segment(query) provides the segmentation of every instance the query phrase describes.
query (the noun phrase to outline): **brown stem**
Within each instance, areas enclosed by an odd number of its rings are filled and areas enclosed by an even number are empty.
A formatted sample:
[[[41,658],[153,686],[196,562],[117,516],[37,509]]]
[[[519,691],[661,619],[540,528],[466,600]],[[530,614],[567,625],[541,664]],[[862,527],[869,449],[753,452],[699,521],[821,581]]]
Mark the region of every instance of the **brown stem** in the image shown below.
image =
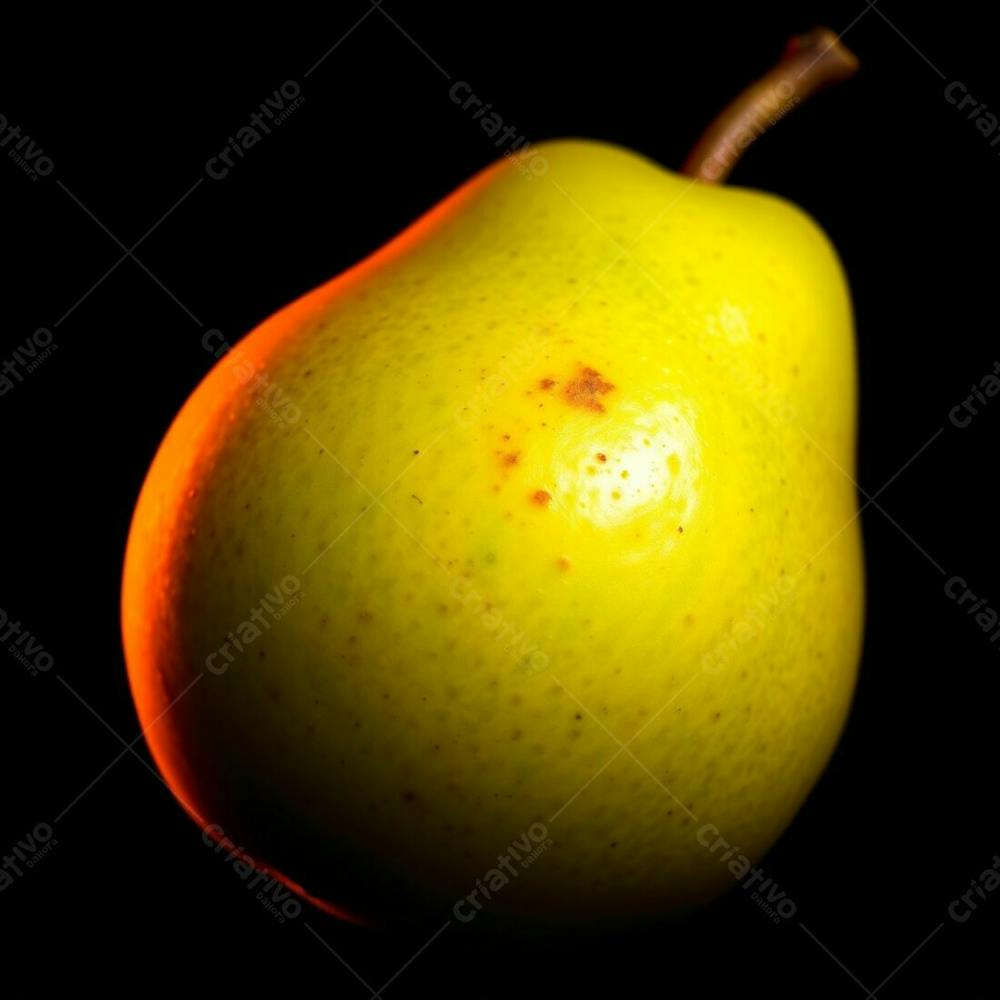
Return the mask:
[[[789,41],[779,62],[763,76],[740,93],[713,121],[689,155],[681,172],[706,183],[720,183],[726,179],[745,149],[759,136],[794,107],[815,92],[831,84],[847,79],[857,71],[859,62],[830,29],[820,27]]]

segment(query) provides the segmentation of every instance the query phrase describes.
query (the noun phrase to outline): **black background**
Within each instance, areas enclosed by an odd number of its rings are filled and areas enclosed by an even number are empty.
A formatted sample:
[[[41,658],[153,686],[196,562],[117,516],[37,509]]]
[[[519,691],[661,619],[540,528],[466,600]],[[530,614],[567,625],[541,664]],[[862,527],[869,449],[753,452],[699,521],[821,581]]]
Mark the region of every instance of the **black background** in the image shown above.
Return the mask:
[[[378,991],[444,921],[392,936],[355,929],[311,910],[280,927],[201,837],[154,775],[121,744],[139,736],[120,649],[117,591],[129,517],[144,473],[167,424],[213,360],[199,344],[203,327],[219,327],[233,340],[274,310],[368,253],[493,158],[490,140],[448,97],[446,73],[463,80],[530,139],[579,134],[619,142],[675,167],[718,107],[773,60],[788,35],[822,22],[841,32],[864,64],[857,79],[799,109],[746,155],[733,181],[778,192],[811,211],[839,247],[855,294],[862,393],[859,484],[871,496],[939,433],[863,514],[870,591],[864,658],[853,714],[831,768],[764,865],[798,905],[796,918],[774,927],[738,888],[691,923],[581,941],[492,940],[453,924],[388,985],[386,996],[680,995],[865,996],[892,974],[877,996],[1000,997],[1000,891],[960,925],[946,909],[1000,850],[994,812],[1000,655],[942,590],[952,573],[1000,606],[995,482],[1000,400],[959,431],[947,413],[994,364],[998,152],[943,95],[951,79],[1000,109],[994,37],[974,5],[865,4],[645,6],[407,4],[385,0],[385,14],[358,0],[316,17],[278,6],[211,17],[206,7],[120,14],[46,12],[5,29],[0,112],[34,138],[56,168],[35,182],[0,156],[0,221],[4,250],[1,361],[40,326],[53,330],[57,351],[0,400],[3,431],[0,606],[52,652],[57,666],[35,678],[0,649],[0,749],[4,763],[0,850],[6,851],[40,822],[53,823],[57,843],[40,863],[0,894],[0,971],[12,996],[51,995],[61,983],[93,983],[112,996],[150,988],[300,991],[313,983],[339,997],[371,994],[305,924]],[[271,92],[289,78],[301,84],[305,103],[221,181],[206,179],[204,165]],[[187,197],[126,260],[101,277],[188,191]]]

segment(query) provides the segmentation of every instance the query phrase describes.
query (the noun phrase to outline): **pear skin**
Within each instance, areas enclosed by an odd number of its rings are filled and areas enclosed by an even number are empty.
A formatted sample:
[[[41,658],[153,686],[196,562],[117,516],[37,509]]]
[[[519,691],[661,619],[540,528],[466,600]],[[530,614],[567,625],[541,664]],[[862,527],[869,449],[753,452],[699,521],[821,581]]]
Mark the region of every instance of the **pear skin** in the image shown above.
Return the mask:
[[[123,630],[129,677],[146,738],[163,777],[211,842],[241,854],[346,918],[383,922],[410,912],[546,923],[631,919],[683,911],[721,894],[778,839],[818,779],[840,735],[854,687],[862,633],[864,582],[854,474],[856,381],[851,305],[842,269],[826,236],[801,210],[772,195],[696,182],[613,145],[572,140],[534,146],[549,170],[535,177],[511,156],[479,175],[362,263],[283,309],[224,354],[173,422],[144,483],[129,536],[123,586]]]

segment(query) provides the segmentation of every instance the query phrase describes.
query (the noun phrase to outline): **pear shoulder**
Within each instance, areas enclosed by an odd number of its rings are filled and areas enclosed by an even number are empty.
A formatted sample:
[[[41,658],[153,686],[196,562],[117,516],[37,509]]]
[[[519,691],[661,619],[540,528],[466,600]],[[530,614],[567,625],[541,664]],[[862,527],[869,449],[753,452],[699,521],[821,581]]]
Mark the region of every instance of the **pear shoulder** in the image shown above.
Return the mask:
[[[530,178],[536,190],[521,193],[526,201],[553,200],[569,214],[575,214],[627,244],[664,230],[684,228],[698,241],[707,237],[746,247],[756,257],[782,258],[783,262],[801,268],[805,280],[847,288],[844,270],[833,242],[816,219],[802,207],[777,194],[749,187],[709,184],[671,170],[646,155],[607,141],[570,137],[543,141],[486,169],[473,183],[492,174],[502,187]]]

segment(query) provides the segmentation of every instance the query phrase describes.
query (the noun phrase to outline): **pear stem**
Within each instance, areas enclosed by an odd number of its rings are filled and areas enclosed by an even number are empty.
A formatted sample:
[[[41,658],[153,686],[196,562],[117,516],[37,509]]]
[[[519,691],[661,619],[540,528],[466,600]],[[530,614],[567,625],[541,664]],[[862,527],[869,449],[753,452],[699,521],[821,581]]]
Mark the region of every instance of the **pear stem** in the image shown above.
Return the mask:
[[[688,157],[681,172],[705,183],[721,183],[726,179],[746,148],[794,107],[814,93],[830,85],[850,78],[858,70],[859,62],[830,29],[819,27],[789,41],[779,62],[763,76],[740,93],[709,126]]]

